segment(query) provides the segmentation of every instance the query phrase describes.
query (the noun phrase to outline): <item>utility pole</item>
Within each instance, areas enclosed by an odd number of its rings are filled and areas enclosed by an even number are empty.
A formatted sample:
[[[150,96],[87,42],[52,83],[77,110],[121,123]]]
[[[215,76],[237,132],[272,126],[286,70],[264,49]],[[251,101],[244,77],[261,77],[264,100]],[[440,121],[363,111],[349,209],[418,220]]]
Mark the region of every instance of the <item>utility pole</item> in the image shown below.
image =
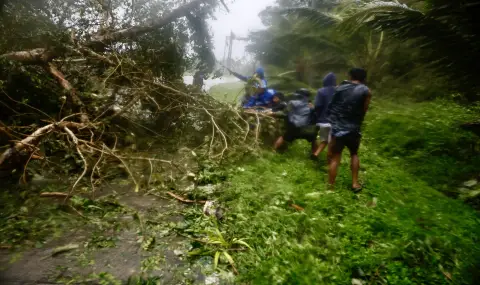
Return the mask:
[[[232,68],[232,59],[233,41],[235,40],[244,41],[248,41],[248,38],[244,37],[237,37],[231,30],[230,36],[226,36],[223,61],[224,68],[225,66],[228,68]],[[228,48],[228,53],[227,51]]]
[[[225,41],[224,53],[223,58],[223,73],[225,73],[225,66],[227,65],[226,58],[226,52],[229,44],[228,39],[230,37],[226,36]]]
[[[229,39],[229,47],[228,56],[228,60],[227,64],[228,68],[232,68],[231,63],[232,65],[232,53],[233,45],[233,41],[235,38],[235,36],[233,32],[231,31]]]

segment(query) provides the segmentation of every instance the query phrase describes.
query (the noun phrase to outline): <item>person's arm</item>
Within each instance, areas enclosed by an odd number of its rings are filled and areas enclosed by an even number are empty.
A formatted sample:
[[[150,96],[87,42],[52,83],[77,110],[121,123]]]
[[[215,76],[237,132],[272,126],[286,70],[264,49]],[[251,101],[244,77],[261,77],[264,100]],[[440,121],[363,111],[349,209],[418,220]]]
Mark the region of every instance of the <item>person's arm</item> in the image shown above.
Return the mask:
[[[364,104],[364,112],[367,113],[371,100],[372,95],[370,89],[368,89],[368,93]]]
[[[244,76],[229,69],[227,70],[231,73],[230,74],[243,81],[246,82],[249,80],[249,77]]]

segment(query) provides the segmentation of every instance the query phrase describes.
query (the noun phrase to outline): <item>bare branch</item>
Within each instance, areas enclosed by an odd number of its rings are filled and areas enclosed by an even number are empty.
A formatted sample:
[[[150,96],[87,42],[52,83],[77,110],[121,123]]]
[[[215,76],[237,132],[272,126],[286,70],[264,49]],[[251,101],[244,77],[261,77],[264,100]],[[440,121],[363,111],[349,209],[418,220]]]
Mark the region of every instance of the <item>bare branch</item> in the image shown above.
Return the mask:
[[[7,59],[21,62],[25,64],[37,64],[47,62],[54,58],[54,54],[50,52],[47,51],[47,49],[41,48],[36,48],[38,49],[34,49],[27,51],[18,51],[0,55],[0,59],[6,58]]]
[[[67,193],[59,192],[44,192],[40,194],[40,197],[45,197],[45,198],[49,197],[64,198],[68,197],[68,195]]]
[[[205,204],[206,202],[207,201],[199,200],[201,201],[187,199],[175,194],[171,192],[167,192],[167,194],[176,199],[184,203],[190,203],[201,204]]]
[[[228,13],[230,13],[230,11],[228,7],[225,3],[224,0],[220,0],[220,1]]]
[[[28,147],[34,147],[40,142],[43,137],[52,131],[57,128],[62,128],[66,126],[77,129],[86,126],[82,124],[71,122],[60,122],[62,123],[55,124],[53,123],[42,127],[38,129],[26,138],[16,143],[10,148],[5,151],[0,157],[0,166],[8,159],[17,153],[23,150]]]
[[[77,179],[73,185],[68,195],[65,199],[66,200],[71,194],[74,190],[76,186],[86,174],[88,168],[88,164],[85,158],[80,150],[78,143],[79,141],[78,139],[70,129],[66,126],[62,129],[72,138],[74,144],[75,144],[77,152],[81,158],[84,164],[84,169],[80,176]]]
[[[125,29],[120,30],[115,32],[103,35],[97,35],[93,37],[93,41],[88,45],[93,46],[100,44],[108,44],[135,37],[152,31],[166,25],[170,23],[178,18],[182,17],[188,12],[199,5],[206,0],[195,0],[178,8],[174,10],[170,13],[154,21],[148,25],[140,26],[136,26]]]
[[[65,76],[57,69],[53,63],[48,63],[47,67],[47,71],[53,75],[64,89],[70,94],[70,98],[74,106],[79,109],[80,113],[81,113],[80,118],[81,122],[85,123],[89,121],[85,107],[83,103],[77,95],[74,88],[73,87],[69,81],[65,79]]]

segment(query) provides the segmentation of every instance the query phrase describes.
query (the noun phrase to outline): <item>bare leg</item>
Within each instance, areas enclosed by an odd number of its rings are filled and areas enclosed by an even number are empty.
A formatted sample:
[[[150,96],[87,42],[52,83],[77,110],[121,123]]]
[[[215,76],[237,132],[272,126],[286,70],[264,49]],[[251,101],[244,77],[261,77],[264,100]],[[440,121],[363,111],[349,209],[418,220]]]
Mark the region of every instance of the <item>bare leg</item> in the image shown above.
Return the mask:
[[[276,141],[274,145],[274,149],[277,150],[281,148],[284,143],[284,139],[283,136],[280,136]]]
[[[316,156],[316,152],[318,151],[319,146],[317,141],[315,139],[313,142],[312,140],[311,147],[311,154],[315,156]]]
[[[329,175],[328,182],[329,186],[330,186],[332,190],[335,183],[335,182],[338,170],[339,164],[340,166],[342,152],[342,148],[338,149],[336,138],[332,137],[329,144],[328,145],[328,177]]]
[[[318,157],[323,150],[327,147],[328,143],[326,142],[321,142],[318,147],[316,151],[315,150],[314,155]]]
[[[336,178],[339,165],[340,165],[341,159],[341,153],[334,153],[333,155],[332,153],[330,160],[329,159],[328,176],[329,176],[328,183],[333,186],[335,183]]]
[[[358,180],[358,177],[360,165],[360,161],[358,155],[359,154],[354,154],[352,155],[351,156],[351,162],[352,180],[352,187],[353,189],[357,189],[361,188],[361,186]]]

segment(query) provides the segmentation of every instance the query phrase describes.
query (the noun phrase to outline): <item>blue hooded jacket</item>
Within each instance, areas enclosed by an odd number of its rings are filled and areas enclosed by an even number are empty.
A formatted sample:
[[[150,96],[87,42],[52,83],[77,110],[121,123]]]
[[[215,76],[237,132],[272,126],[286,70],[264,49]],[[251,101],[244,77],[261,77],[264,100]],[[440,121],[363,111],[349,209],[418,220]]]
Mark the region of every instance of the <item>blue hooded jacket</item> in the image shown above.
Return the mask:
[[[266,106],[270,104],[272,100],[274,95],[276,92],[272,89],[267,89],[267,82],[265,79],[265,73],[263,67],[258,67],[255,72],[261,80],[260,86],[258,83],[255,83],[255,87],[257,87],[265,89],[264,93],[251,96],[247,103],[243,105],[244,108],[248,108],[256,106]],[[236,73],[231,73],[235,76],[241,80],[246,82],[252,77],[247,77]]]
[[[264,93],[256,95],[250,97],[249,101],[242,107],[247,108],[258,106],[266,107],[270,105],[276,92],[274,89],[266,89]]]
[[[262,67],[258,67],[255,72],[261,79],[264,79],[265,75],[264,74],[264,69]]]
[[[327,110],[335,92],[336,86],[336,78],[335,74],[331,72],[326,75],[323,80],[323,85],[324,87],[318,90],[317,95],[315,99],[315,109],[316,123],[328,123],[327,116]]]

